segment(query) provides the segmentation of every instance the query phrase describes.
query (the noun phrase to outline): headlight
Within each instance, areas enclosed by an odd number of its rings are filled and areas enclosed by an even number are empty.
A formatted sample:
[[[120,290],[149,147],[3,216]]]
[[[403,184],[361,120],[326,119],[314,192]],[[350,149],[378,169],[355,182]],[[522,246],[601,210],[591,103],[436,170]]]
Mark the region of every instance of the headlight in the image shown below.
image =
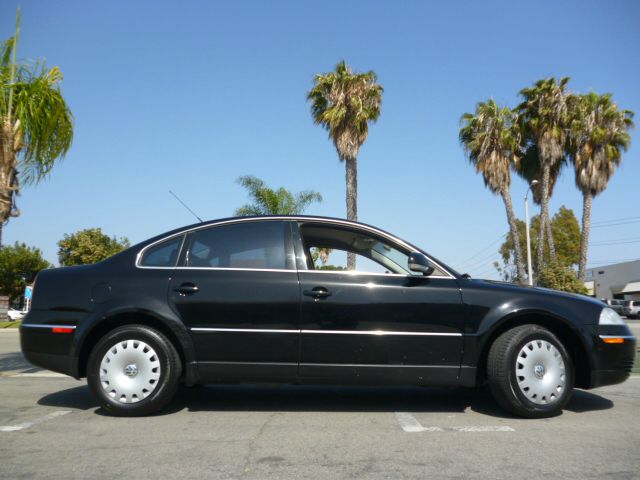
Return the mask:
[[[604,308],[601,313],[599,319],[599,325],[626,325],[624,321],[615,311],[610,308]]]

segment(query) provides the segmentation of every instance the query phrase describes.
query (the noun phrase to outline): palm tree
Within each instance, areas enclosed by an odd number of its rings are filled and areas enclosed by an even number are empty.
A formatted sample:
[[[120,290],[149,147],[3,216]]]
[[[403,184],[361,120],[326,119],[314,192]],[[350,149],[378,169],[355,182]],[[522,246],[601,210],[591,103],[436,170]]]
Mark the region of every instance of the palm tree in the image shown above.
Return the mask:
[[[365,73],[354,73],[344,60],[336,65],[335,70],[324,74],[317,74],[314,78],[314,86],[307,97],[311,104],[311,112],[315,123],[321,125],[326,129],[338,152],[339,160],[345,162],[346,170],[346,191],[347,219],[357,221],[357,158],[359,150],[367,138],[369,123],[377,121],[380,116],[383,87],[377,83],[377,75],[372,71]],[[350,270],[355,269],[355,255],[350,253],[347,260],[347,265]]]
[[[518,107],[523,133],[537,146],[541,169],[541,194],[540,198],[541,208],[540,218],[541,224],[537,247],[537,255],[538,271],[542,271],[545,235],[547,239],[551,258],[555,259],[555,249],[552,235],[548,235],[550,186],[551,170],[564,159],[568,127],[568,115],[566,86],[569,80],[568,76],[558,81],[552,77],[535,82],[534,87],[522,89],[520,93],[524,100]]]
[[[505,206],[511,236],[514,246],[518,279],[522,284],[525,279],[524,263],[518,231],[510,193],[511,175],[511,168],[517,160],[519,153],[519,131],[515,115],[508,107],[501,108],[491,99],[487,102],[481,102],[477,104],[475,114],[465,113],[460,121],[463,125],[459,133],[459,139],[469,158],[478,173],[482,174],[485,185],[493,193],[501,196]]]
[[[536,205],[541,206],[542,202],[542,169],[536,143],[530,143],[526,148],[524,154],[515,164],[515,170],[518,175],[529,184],[532,193],[533,201]],[[554,164],[550,169],[549,184],[549,198],[551,198],[556,183],[560,175],[562,169],[567,163],[564,157],[561,161]],[[553,237],[551,225],[551,221],[546,223],[546,232],[547,238]],[[538,265],[543,263],[543,261],[535,263]]]
[[[572,112],[571,135],[571,159],[575,168],[575,178],[576,186],[583,194],[583,207],[581,245],[581,252],[578,273],[579,281],[584,281],[587,259],[591,217],[592,199],[606,189],[608,182],[621,162],[622,151],[626,150],[630,143],[630,136],[628,132],[633,126],[633,112],[629,110],[620,110],[610,94],[599,95],[594,92],[574,97]]]
[[[0,45],[0,247],[2,227],[10,218],[20,215],[15,203],[15,197],[20,192],[20,179],[23,184],[35,184],[47,177],[57,160],[63,157],[71,146],[73,135],[72,115],[61,93],[59,85],[63,77],[58,67],[48,69],[41,65],[30,65],[16,62],[16,56],[19,33],[20,11],[18,10],[15,35]]]
[[[282,187],[276,190],[269,188],[264,181],[254,176],[247,175],[239,177],[237,182],[249,191],[248,193],[253,202],[245,205],[236,210],[235,214],[239,216],[258,215],[295,215],[303,213],[306,208],[313,202],[322,202],[322,197],[318,192],[312,191],[306,191],[300,192],[294,195],[288,190]]]

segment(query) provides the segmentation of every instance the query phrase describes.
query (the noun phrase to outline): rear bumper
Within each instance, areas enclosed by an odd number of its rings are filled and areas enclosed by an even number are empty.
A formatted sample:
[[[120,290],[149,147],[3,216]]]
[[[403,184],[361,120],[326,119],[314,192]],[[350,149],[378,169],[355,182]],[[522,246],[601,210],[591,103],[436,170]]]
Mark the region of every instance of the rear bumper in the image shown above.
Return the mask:
[[[78,359],[72,355],[74,340],[75,326],[68,323],[64,324],[56,323],[41,323],[36,321],[39,314],[31,312],[24,320],[20,328],[20,339],[22,352],[28,362],[39,367],[78,378]]]

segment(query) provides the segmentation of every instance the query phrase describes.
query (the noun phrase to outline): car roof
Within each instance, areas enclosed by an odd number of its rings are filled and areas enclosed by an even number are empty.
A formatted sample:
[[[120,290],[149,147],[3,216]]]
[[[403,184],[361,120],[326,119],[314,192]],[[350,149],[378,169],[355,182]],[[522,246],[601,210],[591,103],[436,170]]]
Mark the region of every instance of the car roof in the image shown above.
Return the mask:
[[[334,217],[307,215],[252,215],[250,216],[234,216],[200,222],[185,226],[163,233],[131,247],[129,250],[138,250],[142,247],[145,247],[169,237],[212,226],[229,223],[239,223],[255,221],[272,221],[276,220],[287,221],[302,221],[324,223],[336,225],[350,226],[367,230],[390,238],[403,245],[407,248],[422,252],[426,254],[423,250],[407,241],[389,232],[374,226],[365,223]],[[460,273],[443,262],[428,253],[428,257],[454,277],[460,277]]]

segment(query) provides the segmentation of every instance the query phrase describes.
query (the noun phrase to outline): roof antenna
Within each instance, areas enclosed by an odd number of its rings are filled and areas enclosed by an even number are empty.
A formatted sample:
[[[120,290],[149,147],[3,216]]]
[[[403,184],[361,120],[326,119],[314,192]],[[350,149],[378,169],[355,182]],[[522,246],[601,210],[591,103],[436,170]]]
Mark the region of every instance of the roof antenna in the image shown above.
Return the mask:
[[[188,206],[173,192],[170,189],[169,192],[174,197],[192,214],[202,223],[203,223],[203,220]]]

